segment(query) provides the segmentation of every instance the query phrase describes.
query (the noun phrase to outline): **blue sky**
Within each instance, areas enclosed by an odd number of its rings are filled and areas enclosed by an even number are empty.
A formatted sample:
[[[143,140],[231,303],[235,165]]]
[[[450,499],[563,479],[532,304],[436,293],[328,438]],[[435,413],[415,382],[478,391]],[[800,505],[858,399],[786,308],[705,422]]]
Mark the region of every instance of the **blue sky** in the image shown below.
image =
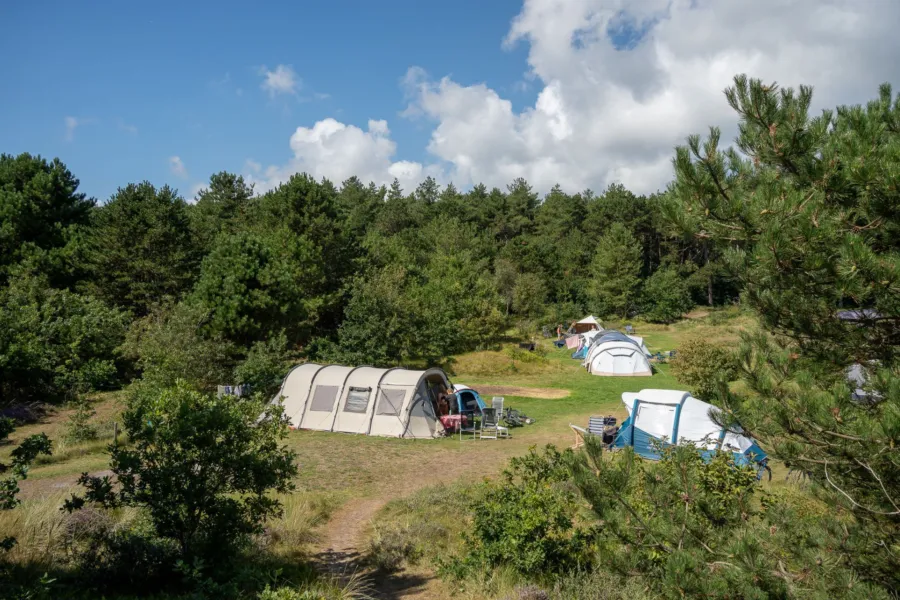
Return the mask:
[[[740,72],[785,86],[815,85],[814,110],[870,100],[885,80],[900,90],[900,2],[861,2],[857,0],[756,0],[747,3],[728,0],[348,0],[241,3],[221,2],[0,2],[0,52],[0,153],[30,152],[62,159],[82,181],[82,190],[103,202],[121,185],[146,179],[175,186],[187,197],[213,173],[222,170],[242,173],[263,192],[302,170],[338,183],[351,175],[385,184],[397,177],[408,192],[428,174],[464,189],[476,183],[502,187],[523,176],[541,193],[558,183],[570,193],[620,183],[640,194],[662,190],[671,178],[674,147],[711,126],[721,127],[725,144],[735,136],[737,119],[721,93]]]
[[[409,160],[422,160],[430,131],[425,123],[399,117],[407,105],[399,82],[413,64],[438,77],[449,75],[463,84],[484,82],[520,106],[533,101],[535,92],[515,87],[526,69],[526,46],[505,50],[500,45],[521,3],[505,0],[442,3],[402,0],[370,2],[335,0],[327,2],[177,2],[5,3],[0,13],[4,26],[0,47],[7,59],[0,63],[0,81],[6,82],[0,96],[0,152],[29,152],[60,157],[81,180],[83,191],[104,200],[121,184],[144,179],[177,186],[184,192],[217,170],[241,171],[247,159],[269,164],[284,162],[290,154],[288,139],[295,128],[329,116],[364,128],[369,119],[387,119],[400,156]],[[278,65],[291,65],[302,83],[296,95],[284,94],[272,98],[262,87],[261,66],[273,70]],[[184,179],[171,172],[169,158],[179,156],[188,174]],[[79,119],[71,138],[67,137],[66,117]]]

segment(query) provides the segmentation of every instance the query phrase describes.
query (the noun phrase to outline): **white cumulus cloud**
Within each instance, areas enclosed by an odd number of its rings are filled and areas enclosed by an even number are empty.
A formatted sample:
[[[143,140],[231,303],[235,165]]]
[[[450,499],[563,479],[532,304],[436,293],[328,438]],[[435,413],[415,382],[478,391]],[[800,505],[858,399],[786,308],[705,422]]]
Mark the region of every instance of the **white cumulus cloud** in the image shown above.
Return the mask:
[[[527,44],[528,56],[523,77],[539,92],[532,104],[516,111],[511,101],[486,84],[465,85],[450,78],[433,78],[417,67],[411,68],[402,82],[408,102],[404,117],[425,119],[433,125],[424,163],[395,159],[396,148],[383,121],[370,122],[367,131],[326,118],[310,128],[299,127],[290,140],[294,156],[287,165],[268,168],[261,176],[268,186],[298,169],[339,181],[353,173],[368,181],[387,182],[397,175],[407,190],[430,174],[463,187],[476,183],[503,186],[521,175],[543,193],[559,182],[567,191],[600,190],[617,181],[640,193],[660,190],[672,176],[672,149],[692,133],[705,133],[710,125],[721,126],[726,144],[736,133],[736,116],[721,93],[738,73],[793,87],[804,83],[815,86],[814,112],[841,104],[865,103],[876,96],[878,83],[900,81],[900,37],[893,32],[900,19],[900,2],[861,2],[853,0],[758,0],[751,2],[700,0],[526,0],[502,43],[506,48]],[[405,154],[419,149],[403,148]]]
[[[420,163],[393,160],[396,150],[396,144],[390,137],[390,132],[387,122],[383,120],[369,120],[366,130],[328,118],[317,122],[311,127],[298,127],[289,140],[293,158],[285,165],[264,167],[251,160],[247,161],[247,179],[256,185],[256,190],[261,193],[271,189],[290,178],[295,173],[305,172],[317,179],[326,178],[337,184],[354,175],[367,183],[389,184],[395,176],[406,189],[411,189],[427,174],[438,174],[434,167],[424,167]]]
[[[169,159],[169,165],[171,173],[176,176],[180,178],[186,178],[188,174],[186,167],[182,159],[178,156],[171,156]]]
[[[280,64],[270,71],[264,66],[259,70],[264,79],[260,87],[272,97],[281,94],[296,94],[300,87],[301,81],[291,65],[286,65]]]

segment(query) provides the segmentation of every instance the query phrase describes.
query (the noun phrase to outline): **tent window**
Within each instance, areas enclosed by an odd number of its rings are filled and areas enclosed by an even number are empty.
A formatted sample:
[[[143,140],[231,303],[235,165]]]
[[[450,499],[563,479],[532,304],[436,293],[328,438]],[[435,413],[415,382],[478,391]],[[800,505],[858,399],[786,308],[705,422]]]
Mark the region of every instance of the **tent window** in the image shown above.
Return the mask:
[[[310,408],[310,411],[325,412],[332,412],[338,391],[338,386],[317,386],[315,390]]]
[[[406,392],[405,390],[383,389],[380,391],[379,398],[376,410],[376,415],[399,415]]]
[[[345,405],[344,411],[354,413],[366,413],[371,388],[365,388],[351,387],[349,391]]]

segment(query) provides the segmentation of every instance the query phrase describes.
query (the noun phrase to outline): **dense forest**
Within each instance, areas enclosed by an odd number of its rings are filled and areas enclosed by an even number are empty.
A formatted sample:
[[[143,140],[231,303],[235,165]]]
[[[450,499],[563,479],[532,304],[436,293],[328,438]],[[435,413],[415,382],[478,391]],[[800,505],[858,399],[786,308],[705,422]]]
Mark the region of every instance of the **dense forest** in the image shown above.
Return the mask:
[[[740,303],[762,324],[731,351],[730,373],[712,382],[707,400],[720,406],[777,459],[802,472],[817,486],[810,492],[830,513],[814,515],[802,499],[772,497],[726,459],[704,464],[694,452],[675,452],[656,465],[638,469],[628,452],[607,461],[591,443],[586,454],[534,454],[513,462],[507,482],[487,493],[475,518],[470,555],[443,566],[446,577],[471,577],[474,563],[508,569],[547,587],[562,577],[603,573],[601,584],[665,598],[889,597],[900,586],[900,371],[900,101],[886,85],[870,104],[810,115],[811,88],[783,89],[739,76],[725,95],[740,121],[736,145],[723,150],[716,128],[675,150],[673,182],[657,195],[638,196],[615,184],[600,194],[553,189],[542,198],[521,178],[502,190],[475,186],[466,192],[428,179],[412,191],[349,179],[338,185],[301,174],[260,196],[237,174],[217,173],[191,203],[170,187],[130,182],[102,202],[79,193],[79,180],[61,162],[26,154],[0,156],[0,407],[22,419],[43,402],[80,402],[88,393],[131,386],[123,420],[129,443],[110,451],[117,487],[106,477],[81,477],[86,492],[67,501],[66,509],[141,507],[149,512],[153,539],[169,540],[170,546],[116,537],[101,543],[106,576],[130,561],[164,574],[168,558],[195,583],[248,548],[248,540],[280,507],[268,492],[288,490],[297,467],[278,441],[285,431],[272,406],[258,425],[262,401],[228,402],[207,393],[220,384],[248,383],[268,395],[292,361],[311,359],[357,365],[436,364],[465,351],[491,347],[510,330],[526,337],[588,313],[620,320],[674,321],[696,304]],[[15,509],[17,485],[36,456],[51,451],[47,437],[33,436],[16,448],[0,496],[0,509]],[[867,401],[853,400],[843,372],[856,363],[867,373]],[[568,507],[587,503],[602,526],[577,524]],[[228,431],[229,444],[215,445],[206,432]],[[868,309],[850,321],[836,318],[840,309]],[[209,597],[226,597],[225,587],[209,587]],[[199,477],[190,464],[215,466]],[[5,420],[0,438],[13,432],[13,421]]]
[[[735,299],[738,289],[723,271],[718,254],[708,241],[676,231],[663,216],[662,196],[636,196],[616,184],[598,196],[588,190],[571,196],[556,187],[542,199],[520,178],[503,190],[476,186],[465,194],[427,178],[413,193],[348,179],[339,186],[300,173],[269,193],[257,196],[239,175],[216,173],[193,203],[186,202],[175,190],[144,182],[125,185],[102,203],[78,193],[78,179],[60,162],[23,154],[0,156],[3,222],[0,305],[1,336],[0,403],[20,402],[119,385],[138,374],[181,375],[210,384],[238,382],[233,371],[250,356],[288,354],[352,364],[380,365],[435,363],[453,354],[492,345],[511,324],[534,330],[592,313],[627,318],[640,313],[653,320],[672,321],[694,303],[721,303]],[[155,373],[178,368],[182,373]]]

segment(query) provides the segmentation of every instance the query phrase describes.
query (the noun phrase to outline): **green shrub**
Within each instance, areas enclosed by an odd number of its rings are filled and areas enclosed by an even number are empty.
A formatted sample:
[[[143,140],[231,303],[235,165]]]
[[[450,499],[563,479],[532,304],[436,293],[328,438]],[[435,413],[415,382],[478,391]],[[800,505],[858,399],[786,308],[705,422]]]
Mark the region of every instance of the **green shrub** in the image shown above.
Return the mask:
[[[352,575],[348,582],[342,585],[335,580],[327,579],[322,579],[297,586],[282,585],[278,586],[268,585],[256,596],[257,600],[362,600],[372,597],[367,593],[370,586],[357,575]]]
[[[479,491],[475,485],[446,485],[442,484],[423,489],[408,497],[392,501],[380,511],[373,523],[366,551],[366,561],[382,571],[394,571],[403,564],[417,564],[421,562],[434,562],[457,552],[460,524],[467,521],[469,512]]]
[[[512,458],[499,483],[485,483],[482,495],[474,504],[472,530],[464,535],[467,552],[463,557],[442,562],[441,571],[445,576],[463,579],[485,568],[508,567],[526,579],[539,580],[578,568],[590,568],[590,531],[576,529],[575,522],[577,502],[575,494],[565,481],[567,477],[562,454],[548,446],[541,455],[533,449],[525,457]]]
[[[64,440],[69,444],[76,444],[96,440],[98,436],[98,427],[91,421],[96,413],[89,400],[85,398],[80,398],[73,402],[75,410],[68,419],[64,436]]]
[[[52,446],[49,439],[44,433],[29,436],[10,452],[11,460],[9,464],[0,463],[0,471],[4,476],[0,481],[0,510],[11,510],[17,507],[21,502],[17,496],[19,491],[18,482],[27,478],[29,467],[39,455],[50,455]],[[0,444],[6,443],[8,437],[14,430],[13,420],[6,418],[0,418]],[[0,554],[11,549],[16,543],[16,539],[10,536],[0,539]]]
[[[81,391],[108,387],[118,379],[117,348],[123,339],[127,317],[124,313],[110,308],[97,299],[63,290],[50,289],[41,278],[24,277],[13,281],[8,288],[0,290],[0,406],[14,402],[63,400]]]
[[[855,582],[854,559],[848,554],[835,556],[830,549],[843,545],[853,524],[830,515],[802,518],[790,507],[758,486],[754,469],[736,464],[731,453],[722,451],[706,459],[691,445],[671,446],[660,449],[661,461],[642,461],[630,448],[606,457],[601,444],[593,439],[586,440],[584,452],[574,456],[571,465],[574,481],[603,527],[596,529],[597,560],[607,571],[623,581],[639,578],[655,597],[674,600],[685,598],[860,598],[886,598],[885,594],[867,585]]]
[[[644,314],[648,321],[660,323],[670,323],[678,319],[692,307],[690,290],[686,282],[673,267],[664,267],[659,269],[645,281],[643,289],[643,300]]]
[[[702,399],[709,401],[715,397],[721,386],[736,378],[738,366],[735,353],[725,347],[711,343],[699,336],[693,336],[680,345],[677,351],[676,357],[671,361],[671,371],[673,376],[688,387],[693,394]]]
[[[186,381],[196,388],[202,390],[214,390],[217,385],[228,384],[240,350],[220,336],[206,332],[204,326],[209,317],[208,312],[199,307],[183,303],[154,307],[148,315],[134,322],[128,332],[123,348],[127,357],[135,361],[142,374],[143,379],[158,386],[171,386],[178,378]]]
[[[536,346],[533,352],[514,346],[507,346],[503,352],[510,358],[516,361],[526,363],[543,364],[548,362],[546,349],[540,346]]]
[[[283,332],[268,340],[255,343],[250,349],[246,357],[234,370],[233,381],[237,384],[248,384],[254,392],[260,393],[266,397],[271,397],[278,389],[288,370],[289,362],[286,336]]]
[[[199,559],[211,565],[224,564],[249,542],[250,536],[261,533],[264,522],[281,514],[281,504],[270,492],[286,492],[293,488],[292,479],[296,474],[295,454],[280,444],[288,430],[280,407],[256,399],[236,400],[199,393],[180,381],[176,387],[159,390],[149,385],[136,386],[122,417],[129,444],[112,449],[110,467],[116,479],[83,475],[78,481],[87,488],[86,496],[69,499],[64,507],[69,511],[80,509],[89,501],[105,507],[133,506],[148,510],[155,536],[176,542],[181,559],[192,566]]]
[[[427,522],[418,521],[414,523],[405,523],[401,525],[392,527],[386,527],[374,524],[372,533],[367,551],[368,562],[381,571],[389,572],[398,570],[404,562],[415,564],[421,559],[423,552],[421,546],[417,543],[419,538],[423,537],[423,529],[425,535],[432,534],[434,528]]]

